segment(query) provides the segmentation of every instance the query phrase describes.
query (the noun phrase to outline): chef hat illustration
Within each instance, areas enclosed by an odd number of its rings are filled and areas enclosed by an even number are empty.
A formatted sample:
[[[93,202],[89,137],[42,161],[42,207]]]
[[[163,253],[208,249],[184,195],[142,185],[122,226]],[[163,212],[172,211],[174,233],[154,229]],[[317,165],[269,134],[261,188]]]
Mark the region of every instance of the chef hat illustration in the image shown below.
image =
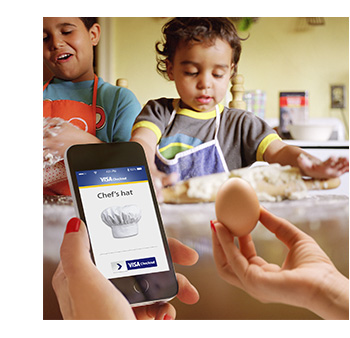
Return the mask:
[[[123,206],[114,206],[104,209],[101,214],[102,221],[106,224],[111,227],[113,236],[115,238],[122,238],[127,237],[134,236],[138,234],[138,222],[141,218],[141,211],[137,205],[127,205]]]

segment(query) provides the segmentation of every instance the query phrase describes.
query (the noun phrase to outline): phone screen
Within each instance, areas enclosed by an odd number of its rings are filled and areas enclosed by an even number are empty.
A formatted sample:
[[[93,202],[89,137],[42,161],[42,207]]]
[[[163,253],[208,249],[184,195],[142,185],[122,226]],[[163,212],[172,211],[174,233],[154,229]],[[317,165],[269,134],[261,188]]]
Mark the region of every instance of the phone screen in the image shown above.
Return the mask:
[[[162,272],[170,270],[164,247],[145,167],[140,165],[114,168],[76,171],[76,178],[90,238],[95,264],[104,276],[109,279]]]

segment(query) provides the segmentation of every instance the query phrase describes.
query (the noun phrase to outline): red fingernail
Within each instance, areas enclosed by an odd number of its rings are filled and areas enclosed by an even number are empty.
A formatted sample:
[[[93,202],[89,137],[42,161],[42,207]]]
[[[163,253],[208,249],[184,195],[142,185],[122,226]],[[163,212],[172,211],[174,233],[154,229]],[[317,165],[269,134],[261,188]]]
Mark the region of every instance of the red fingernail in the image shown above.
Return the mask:
[[[165,314],[163,318],[163,320],[173,320],[173,319],[170,315],[166,314]]]
[[[75,218],[70,219],[68,223],[67,222],[66,231],[65,233],[78,232],[80,227],[81,221],[79,218]]]
[[[210,222],[211,228],[216,234],[216,229],[213,221],[211,220]]]

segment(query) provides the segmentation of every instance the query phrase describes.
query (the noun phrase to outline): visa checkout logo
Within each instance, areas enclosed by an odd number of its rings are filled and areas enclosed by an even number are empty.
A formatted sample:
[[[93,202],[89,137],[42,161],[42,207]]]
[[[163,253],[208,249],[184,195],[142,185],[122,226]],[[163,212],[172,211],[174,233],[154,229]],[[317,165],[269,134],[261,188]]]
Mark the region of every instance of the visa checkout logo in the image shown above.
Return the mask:
[[[110,177],[99,177],[102,183],[104,183],[113,182],[117,180],[116,178]]]
[[[128,271],[129,270],[146,268],[155,267],[157,266],[157,262],[155,257],[148,257],[150,258],[146,258],[133,260],[126,261]]]
[[[114,182],[125,181],[128,179],[125,177],[114,177],[106,176],[104,177],[99,177],[99,179],[100,179],[102,183],[107,183]]]

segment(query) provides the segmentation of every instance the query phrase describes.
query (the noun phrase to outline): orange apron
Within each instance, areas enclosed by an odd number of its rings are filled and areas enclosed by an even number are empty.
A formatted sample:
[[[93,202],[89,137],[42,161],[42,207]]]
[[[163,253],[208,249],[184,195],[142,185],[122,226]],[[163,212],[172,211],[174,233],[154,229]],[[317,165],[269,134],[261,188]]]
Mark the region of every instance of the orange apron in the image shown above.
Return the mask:
[[[96,134],[96,103],[97,97],[98,77],[94,74],[93,100],[91,106],[81,102],[70,100],[57,100],[53,101],[47,100],[43,100],[43,117],[59,117],[71,123],[81,129],[95,136]],[[44,195],[71,195],[67,179],[64,163],[63,160],[48,168],[44,168]],[[47,88],[52,79],[51,79],[44,85],[43,90]]]

